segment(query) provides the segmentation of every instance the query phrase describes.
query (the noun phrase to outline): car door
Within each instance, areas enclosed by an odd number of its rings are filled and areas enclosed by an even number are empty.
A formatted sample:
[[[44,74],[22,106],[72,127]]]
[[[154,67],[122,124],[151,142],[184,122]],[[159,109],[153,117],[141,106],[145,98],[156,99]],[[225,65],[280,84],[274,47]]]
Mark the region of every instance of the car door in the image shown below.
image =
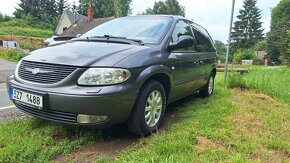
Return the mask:
[[[169,58],[169,66],[170,66],[172,70],[173,82],[173,91],[172,89],[173,100],[181,98],[189,94],[192,94],[196,87],[195,83],[198,76],[198,71],[197,71],[199,64],[199,59],[194,56],[195,50],[195,44],[192,46],[187,48],[177,49],[176,49],[170,53]],[[192,37],[194,38],[191,28],[187,21],[183,20],[179,20],[177,23],[173,32],[171,42],[173,43],[178,41],[179,37],[183,35],[187,35]]]
[[[211,73],[213,64],[216,62],[216,49],[214,48],[212,40],[208,33],[204,28],[200,26],[195,24],[191,24],[192,29],[196,40],[196,51],[193,55],[197,58],[199,58],[199,70],[198,79],[196,83],[197,86],[200,87],[200,88],[206,84]]]

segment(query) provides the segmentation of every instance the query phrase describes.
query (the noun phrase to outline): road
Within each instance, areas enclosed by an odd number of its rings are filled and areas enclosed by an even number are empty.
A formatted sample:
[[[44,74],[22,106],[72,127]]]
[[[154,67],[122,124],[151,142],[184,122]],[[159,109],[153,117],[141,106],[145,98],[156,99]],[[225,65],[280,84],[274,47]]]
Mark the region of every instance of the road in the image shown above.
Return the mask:
[[[5,82],[8,75],[13,74],[15,70],[16,66],[16,63],[7,61],[2,59],[0,59],[0,83]]]
[[[16,64],[17,63],[7,61],[0,59],[0,124],[6,122],[13,120],[26,118],[27,116],[14,106],[14,105],[9,99],[6,87],[6,85],[5,81],[8,75],[13,74],[15,70]]]
[[[13,103],[9,100],[7,91],[6,90],[6,83],[1,83],[0,86],[0,124],[3,123],[8,122],[13,120],[17,120],[24,119],[28,117],[30,117],[29,116],[23,113],[18,109],[15,107]]]

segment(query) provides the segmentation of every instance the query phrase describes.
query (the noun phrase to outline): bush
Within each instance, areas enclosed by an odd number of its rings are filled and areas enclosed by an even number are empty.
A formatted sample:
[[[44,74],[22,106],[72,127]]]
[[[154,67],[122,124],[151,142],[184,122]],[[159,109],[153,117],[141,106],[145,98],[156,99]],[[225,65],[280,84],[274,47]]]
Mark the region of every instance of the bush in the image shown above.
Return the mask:
[[[0,22],[4,22],[8,21],[12,19],[10,16],[4,15],[0,12]]]
[[[219,55],[218,58],[222,63],[225,63],[226,59],[226,55]]]
[[[247,88],[246,83],[246,82],[243,77],[243,75],[239,74],[230,74],[228,79],[227,86],[230,88],[236,88],[245,89]]]
[[[252,49],[238,49],[235,54],[234,57],[233,61],[236,62],[241,62],[243,60],[252,60],[257,61],[261,59],[256,55],[256,52]]]
[[[18,61],[22,58],[26,56],[28,54],[23,51],[23,50],[15,48],[16,49],[1,49],[0,52],[0,58],[2,58],[8,60],[17,62]]]
[[[24,42],[20,42],[19,45],[20,48],[23,49],[29,49],[30,51],[37,50],[35,49],[41,48],[30,43]]]

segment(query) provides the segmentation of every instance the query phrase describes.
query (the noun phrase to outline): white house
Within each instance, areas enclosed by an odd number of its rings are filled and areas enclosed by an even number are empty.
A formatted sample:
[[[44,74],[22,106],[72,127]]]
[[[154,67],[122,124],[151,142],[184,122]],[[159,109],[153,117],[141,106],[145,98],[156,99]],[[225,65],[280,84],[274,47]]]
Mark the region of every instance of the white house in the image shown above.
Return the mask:
[[[87,19],[87,17],[83,15],[79,14],[76,12],[69,10],[65,10],[62,14],[59,21],[55,31],[55,34],[54,35],[58,36],[62,34],[65,30],[77,21],[81,19]]]

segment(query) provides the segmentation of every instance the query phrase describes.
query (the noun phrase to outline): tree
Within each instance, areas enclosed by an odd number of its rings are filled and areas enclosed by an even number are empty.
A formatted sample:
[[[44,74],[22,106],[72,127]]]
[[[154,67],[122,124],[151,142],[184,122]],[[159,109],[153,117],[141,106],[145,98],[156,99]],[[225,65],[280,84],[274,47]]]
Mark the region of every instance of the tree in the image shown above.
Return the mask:
[[[176,0],[166,0],[165,2],[161,1],[155,2],[153,8],[149,8],[145,10],[146,11],[142,13],[143,15],[150,14],[157,14],[174,15],[178,15],[185,16],[185,7],[180,5],[178,1]]]
[[[290,41],[290,36],[286,37],[287,36],[287,32],[290,28],[290,0],[281,0],[279,4],[274,8],[272,9],[271,20],[271,24],[270,31],[267,35],[267,45],[268,43],[267,56],[271,62],[273,62],[277,61],[280,56],[283,56],[283,58],[287,59],[288,63],[290,63],[290,52],[286,50]]]
[[[224,63],[226,58],[226,50],[227,52],[226,46],[223,42],[219,40],[215,40],[215,46],[217,50],[219,58],[220,61]]]
[[[58,0],[57,3],[57,10],[59,15],[61,15],[65,9],[67,9],[69,6],[67,2],[67,0]]]
[[[233,49],[234,53],[237,49],[246,49],[253,48],[257,42],[263,40],[263,35],[262,22],[260,21],[261,17],[261,10],[256,6],[257,2],[257,0],[244,0],[243,9],[239,10],[239,15],[237,16],[238,20],[234,23],[233,33],[232,31]]]
[[[20,2],[13,15],[17,18],[27,20],[28,24],[34,27],[41,28],[49,28],[54,29],[57,23],[57,21],[59,17],[63,10],[67,7],[66,0],[20,0]],[[34,23],[37,22],[39,23]]]
[[[218,53],[222,55],[225,55],[227,50],[226,46],[223,42],[219,40],[215,40],[215,46],[216,48]]]
[[[91,4],[94,11],[94,17],[98,18],[114,16],[117,17],[123,16],[127,16],[131,11],[130,5],[131,5],[132,0],[96,0],[91,3],[91,1],[89,0],[79,0],[79,5],[77,8],[77,9],[80,14],[87,15],[87,10],[90,5]]]

